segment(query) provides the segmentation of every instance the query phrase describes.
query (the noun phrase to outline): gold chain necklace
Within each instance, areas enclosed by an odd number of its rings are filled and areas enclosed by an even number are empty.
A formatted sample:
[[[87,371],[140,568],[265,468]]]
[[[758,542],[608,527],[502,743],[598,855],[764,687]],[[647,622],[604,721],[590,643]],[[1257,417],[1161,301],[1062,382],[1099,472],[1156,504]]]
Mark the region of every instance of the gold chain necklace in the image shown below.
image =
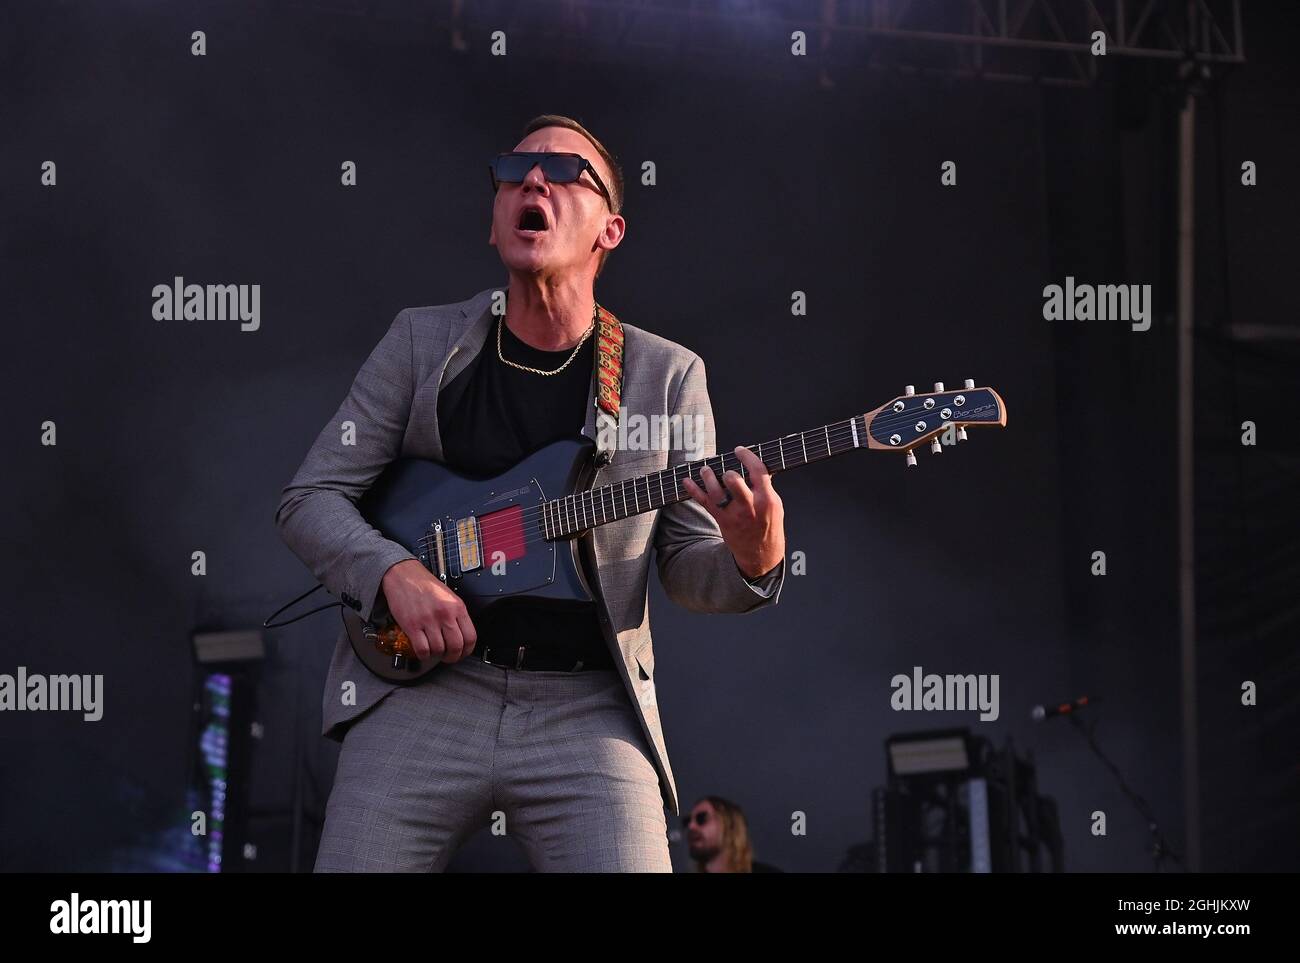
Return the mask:
[[[569,357],[559,368],[548,371],[519,364],[505,359],[502,350],[502,332],[504,321],[504,314],[499,318],[497,338],[498,357],[504,363],[518,369],[544,376],[550,376],[558,374],[567,368],[577,355],[587,339],[596,328],[598,313],[598,303],[594,302],[592,323]]]

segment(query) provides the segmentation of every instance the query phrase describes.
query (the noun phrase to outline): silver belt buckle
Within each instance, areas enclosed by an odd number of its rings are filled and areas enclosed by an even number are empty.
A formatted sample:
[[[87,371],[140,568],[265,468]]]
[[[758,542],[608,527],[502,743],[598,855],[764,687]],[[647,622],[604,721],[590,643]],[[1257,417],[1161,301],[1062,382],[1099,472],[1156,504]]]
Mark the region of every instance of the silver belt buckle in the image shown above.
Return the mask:
[[[515,664],[515,669],[522,669],[522,663],[524,656],[526,646],[520,645],[517,649]]]

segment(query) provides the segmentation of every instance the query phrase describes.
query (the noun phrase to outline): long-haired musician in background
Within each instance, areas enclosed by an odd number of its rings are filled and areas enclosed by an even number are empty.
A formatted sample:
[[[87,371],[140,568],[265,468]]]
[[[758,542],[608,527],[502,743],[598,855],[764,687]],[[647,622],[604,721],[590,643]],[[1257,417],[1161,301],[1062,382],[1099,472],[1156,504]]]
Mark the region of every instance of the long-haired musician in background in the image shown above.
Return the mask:
[[[739,805],[721,796],[709,795],[698,801],[683,821],[686,830],[689,853],[698,873],[729,873],[780,872],[776,867],[756,861],[745,814]]]

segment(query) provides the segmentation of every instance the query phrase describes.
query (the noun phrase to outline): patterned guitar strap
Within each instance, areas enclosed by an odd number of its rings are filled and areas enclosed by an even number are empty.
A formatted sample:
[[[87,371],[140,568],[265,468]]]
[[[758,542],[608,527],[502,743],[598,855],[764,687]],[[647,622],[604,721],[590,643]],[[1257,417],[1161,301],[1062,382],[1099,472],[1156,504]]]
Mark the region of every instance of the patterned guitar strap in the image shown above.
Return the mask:
[[[595,396],[596,416],[596,465],[601,467],[612,461],[617,447],[624,351],[624,337],[622,327],[617,317],[598,304],[595,356],[597,387]]]

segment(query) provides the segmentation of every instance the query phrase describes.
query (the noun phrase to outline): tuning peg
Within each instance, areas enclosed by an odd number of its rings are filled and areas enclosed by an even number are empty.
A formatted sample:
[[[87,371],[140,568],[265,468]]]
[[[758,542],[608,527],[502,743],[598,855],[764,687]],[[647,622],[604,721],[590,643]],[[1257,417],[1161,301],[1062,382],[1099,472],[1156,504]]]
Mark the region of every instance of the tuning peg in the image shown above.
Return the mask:
[[[933,454],[942,454],[942,445],[939,439],[936,437],[932,439],[930,449]]]
[[[916,467],[917,463],[917,460],[913,450],[909,449],[906,453],[906,459],[907,467]]]
[[[904,394],[907,396],[913,396],[915,393],[915,385],[906,385]]]
[[[941,392],[945,391],[943,382],[934,382],[934,392]]]
[[[967,440],[967,435],[966,431],[964,427],[959,427],[957,434],[957,439],[959,442],[963,442]]]
[[[973,379],[965,379],[964,384],[964,389],[972,389],[975,387],[975,383]]]

